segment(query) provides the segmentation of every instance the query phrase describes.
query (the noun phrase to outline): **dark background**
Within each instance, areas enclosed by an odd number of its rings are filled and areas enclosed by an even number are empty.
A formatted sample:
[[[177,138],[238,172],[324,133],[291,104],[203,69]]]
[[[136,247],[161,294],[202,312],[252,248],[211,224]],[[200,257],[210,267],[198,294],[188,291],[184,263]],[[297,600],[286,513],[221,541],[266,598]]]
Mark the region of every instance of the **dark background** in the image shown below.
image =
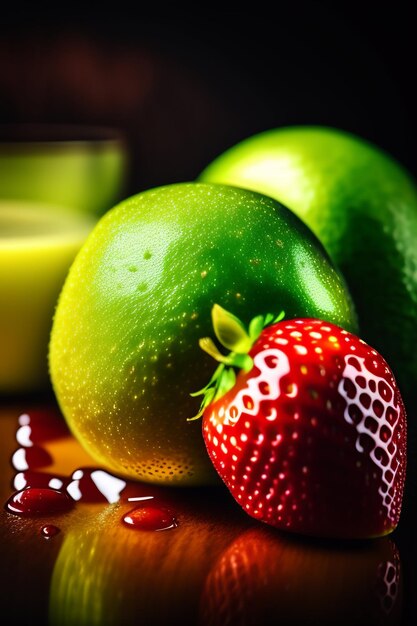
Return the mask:
[[[416,119],[414,22],[409,8],[399,3],[358,8],[349,3],[294,2],[276,3],[273,15],[254,3],[249,13],[219,13],[214,7],[198,6],[207,16],[168,15],[161,10],[159,17],[136,14],[122,2],[113,3],[111,11],[103,6],[69,10],[60,6],[61,15],[22,3],[12,11],[3,9],[0,25],[0,122],[65,123],[113,126],[125,132],[131,157],[131,165],[126,196],[156,185],[194,179],[217,154],[246,137],[269,128],[297,124],[316,124],[332,126],[353,132],[385,149],[417,176],[416,146]],[[417,549],[414,506],[396,539],[403,557],[408,604],[403,623],[412,623],[417,612],[413,580]]]
[[[351,131],[381,146],[417,175],[414,147],[416,132],[414,84],[415,55],[412,40],[413,21],[409,10],[398,3],[358,9],[349,3],[300,2],[277,3],[273,15],[254,5],[248,13],[223,13],[201,5],[207,16],[169,16],[161,10],[159,18],[134,13],[121,1],[106,10],[103,6],[69,10],[60,6],[60,15],[21,4],[11,12],[3,12],[0,29],[0,119],[2,123],[14,122],[81,123],[115,126],[125,131],[132,159],[127,195],[155,185],[194,179],[210,160],[231,145],[252,134],[273,127],[296,124],[325,124]]]

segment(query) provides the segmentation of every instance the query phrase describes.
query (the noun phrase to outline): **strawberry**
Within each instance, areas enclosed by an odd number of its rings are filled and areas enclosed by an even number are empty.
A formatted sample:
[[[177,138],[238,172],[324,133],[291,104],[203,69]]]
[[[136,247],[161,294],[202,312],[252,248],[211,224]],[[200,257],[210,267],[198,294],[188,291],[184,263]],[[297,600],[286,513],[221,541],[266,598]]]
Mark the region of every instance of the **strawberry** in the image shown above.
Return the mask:
[[[331,323],[317,319],[296,319],[282,321],[283,314],[274,320],[272,315],[255,317],[247,331],[236,317],[215,304],[212,311],[214,330],[219,341],[232,352],[227,356],[222,355],[210,338],[200,339],[200,346],[220,363],[209,384],[195,395],[205,395],[198,415],[203,415],[203,434],[208,453],[216,470],[236,500],[250,516],[280,529],[316,536],[346,538],[364,538],[384,535],[393,531],[399,522],[406,470],[406,415],[402,399],[392,372],[382,356],[358,337]]]

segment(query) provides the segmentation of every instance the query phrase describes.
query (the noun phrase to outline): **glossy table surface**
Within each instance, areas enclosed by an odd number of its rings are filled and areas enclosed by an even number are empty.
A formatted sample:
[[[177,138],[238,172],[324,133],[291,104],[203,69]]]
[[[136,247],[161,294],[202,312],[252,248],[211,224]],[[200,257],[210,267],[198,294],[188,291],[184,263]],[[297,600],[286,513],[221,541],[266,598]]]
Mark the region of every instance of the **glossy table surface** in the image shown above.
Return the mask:
[[[212,625],[271,624],[412,624],[417,616],[417,543],[415,538],[416,518],[413,497],[408,495],[399,526],[389,537],[361,542],[325,542],[284,534],[251,519],[236,504],[224,487],[189,489],[163,488],[137,484],[137,491],[175,513],[177,527],[159,532],[129,528],[121,521],[134,502],[120,501],[112,504],[79,502],[68,513],[24,518],[7,512],[3,506],[0,512],[1,624],[83,625],[178,624]],[[19,416],[37,409],[46,410],[53,400],[15,400],[0,404],[0,493],[4,505],[15,490],[12,486],[15,473],[10,459],[20,444],[16,440]],[[54,461],[40,470],[69,477],[76,468],[96,466],[73,437],[69,435],[49,439],[44,445]],[[40,533],[45,523],[61,529],[55,536],[46,537]],[[413,477],[408,479],[408,493],[417,494]]]

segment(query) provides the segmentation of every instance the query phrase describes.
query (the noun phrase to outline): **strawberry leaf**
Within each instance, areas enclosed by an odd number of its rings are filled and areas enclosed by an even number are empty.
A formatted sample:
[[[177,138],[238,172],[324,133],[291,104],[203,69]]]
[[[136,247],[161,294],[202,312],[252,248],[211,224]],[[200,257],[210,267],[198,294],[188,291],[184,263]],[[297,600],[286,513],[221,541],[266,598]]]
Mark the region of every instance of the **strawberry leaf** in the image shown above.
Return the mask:
[[[204,337],[199,340],[199,345],[201,349],[212,357],[212,358],[221,363],[228,363],[228,357],[222,354],[214,343],[210,337]]]
[[[215,304],[212,309],[212,317],[213,327],[217,338],[224,347],[234,352],[241,353],[247,353],[250,349],[253,342],[241,321],[231,313],[227,311],[220,306]]]
[[[209,382],[205,387],[198,391],[190,394],[193,398],[203,394],[203,398],[198,413],[191,418],[188,418],[187,421],[193,421],[200,418],[207,406],[221,397],[226,394],[229,390],[233,388],[236,382],[236,375],[233,368],[226,368],[224,364],[220,364]]]
[[[216,393],[214,397],[214,401],[226,394],[229,390],[233,388],[236,382],[236,376],[235,371],[231,368],[225,368],[225,369],[222,375],[219,379],[219,384],[216,390]]]
[[[281,311],[278,315],[278,316],[273,319],[270,323],[273,324],[277,323],[281,321],[285,318],[285,311]]]
[[[192,397],[197,397],[200,395],[204,395],[208,389],[214,387],[217,381],[221,376],[223,372],[224,368],[224,364],[220,364],[216,369],[213,375],[208,383],[201,389],[195,392],[190,393],[191,398]]]
[[[265,324],[265,320],[264,316],[260,315],[252,319],[249,325],[249,335],[251,339],[254,343],[259,336],[263,329]]]

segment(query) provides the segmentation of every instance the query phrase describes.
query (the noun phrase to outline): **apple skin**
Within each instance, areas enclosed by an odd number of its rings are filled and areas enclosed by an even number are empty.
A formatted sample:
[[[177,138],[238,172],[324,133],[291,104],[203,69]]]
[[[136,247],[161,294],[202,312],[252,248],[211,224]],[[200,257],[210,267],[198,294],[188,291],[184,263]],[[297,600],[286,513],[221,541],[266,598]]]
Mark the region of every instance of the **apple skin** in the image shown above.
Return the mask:
[[[192,183],[183,183],[150,190],[124,201],[102,218],[77,256],[63,288],[56,311],[51,337],[49,357],[51,377],[60,407],[74,434],[98,463],[117,473],[145,481],[175,485],[198,485],[219,481],[205,449],[199,421],[186,421],[197,414],[201,400],[190,395],[204,386],[213,373],[213,360],[199,349],[199,338],[211,335],[211,308],[216,301],[247,323],[261,312],[279,312],[284,309],[288,318],[303,315],[327,319],[354,331],[356,327],[354,308],[343,280],[333,267],[319,242],[294,214],[270,198],[230,187]]]

